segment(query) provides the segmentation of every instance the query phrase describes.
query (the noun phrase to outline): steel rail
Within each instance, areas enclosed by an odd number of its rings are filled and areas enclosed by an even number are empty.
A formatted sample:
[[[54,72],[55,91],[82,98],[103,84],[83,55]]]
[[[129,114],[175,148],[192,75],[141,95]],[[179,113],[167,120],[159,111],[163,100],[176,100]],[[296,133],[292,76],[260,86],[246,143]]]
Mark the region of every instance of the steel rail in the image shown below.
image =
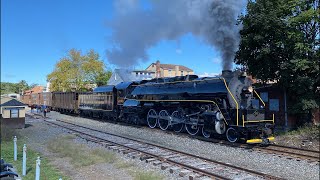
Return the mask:
[[[258,147],[254,145],[246,144],[235,143],[231,143],[224,141],[214,140],[216,141],[197,137],[187,136],[189,137],[198,139],[203,140],[208,142],[217,143],[224,145],[227,145],[233,147],[237,147],[244,148],[248,149],[249,148],[253,150],[264,151],[268,153],[273,153],[277,154],[282,153],[289,155],[289,156],[292,155],[291,157],[297,158],[302,157],[301,159],[313,160],[317,162],[319,162],[319,158],[320,154],[320,151],[311,150],[300,148],[287,146],[283,146],[274,144],[271,144],[267,147]],[[289,151],[292,149],[306,153],[308,152],[315,153],[319,154],[318,156],[315,156],[301,153],[291,152]],[[288,151],[276,149],[271,148],[273,147],[277,147],[281,148],[288,149]],[[32,115],[44,117],[41,115],[43,114],[34,113]],[[106,133],[107,132],[99,131],[102,133]],[[98,131],[100,130],[93,129],[92,130]],[[69,122],[62,121],[62,122],[69,123]],[[112,134],[110,135],[114,135],[116,134]],[[121,138],[125,138],[127,137],[123,137]],[[149,145],[153,145],[155,144],[151,144]]]
[[[227,178],[211,172],[188,165],[182,163],[166,158],[165,159],[161,156],[146,152],[139,149],[134,148],[126,145],[107,140],[103,138],[98,137],[84,132],[76,130],[72,128],[67,127],[60,124],[54,123],[50,121],[45,120],[43,120],[47,122],[61,127],[78,133],[81,134],[88,136],[92,138],[97,139],[101,141],[106,142],[117,145],[118,146],[124,147],[124,148],[139,152],[150,156],[151,157],[155,157],[166,162],[169,162],[176,165],[180,166],[184,168],[200,174],[203,175],[215,178],[216,179],[230,180],[230,178]],[[85,126],[79,126],[77,127],[86,128]],[[92,130],[91,128],[87,128],[88,129]],[[78,125],[73,125],[76,126]]]
[[[264,178],[273,179],[283,179],[281,178],[263,173],[248,169],[225,163],[207,158],[192,154],[180,151],[166,147],[151,143],[135,139],[128,137],[115,134],[99,130],[72,123],[57,119],[56,121],[59,121],[68,124],[84,128],[94,131],[122,138],[145,144],[167,150],[173,152],[185,155],[191,157],[201,159],[201,160],[213,163],[218,164],[231,168],[243,171],[252,174],[264,177]]]
[[[289,146],[285,146],[274,144],[269,145],[271,146],[278,147],[292,149],[303,151],[307,152],[318,153],[320,154],[320,151],[307,149],[294,147]]]

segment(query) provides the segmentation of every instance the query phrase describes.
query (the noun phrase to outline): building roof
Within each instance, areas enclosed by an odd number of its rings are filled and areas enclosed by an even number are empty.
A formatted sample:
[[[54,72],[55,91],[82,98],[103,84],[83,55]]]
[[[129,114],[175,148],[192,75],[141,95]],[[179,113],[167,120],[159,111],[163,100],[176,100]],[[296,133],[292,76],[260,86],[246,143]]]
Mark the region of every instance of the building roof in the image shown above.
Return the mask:
[[[30,90],[26,90],[24,93],[26,94],[37,93],[43,92],[44,88],[43,86],[36,86],[34,87]]]
[[[19,101],[16,99],[8,97],[1,97],[1,102],[0,106],[26,106],[25,104],[20,101]]]
[[[127,82],[138,81],[146,79],[150,79],[153,77],[150,75],[142,75],[136,76],[131,73],[135,71],[133,71],[128,69],[115,69],[110,78],[108,82],[108,85],[116,85],[122,82]]]
[[[160,68],[165,69],[170,69],[175,70],[175,67],[178,66],[179,66],[179,71],[193,71],[193,70],[187,67],[182,65],[168,64],[160,64]],[[156,65],[156,63],[152,63],[148,68],[152,65]]]
[[[156,73],[154,71],[146,70],[134,70],[131,72],[139,72],[152,73]]]

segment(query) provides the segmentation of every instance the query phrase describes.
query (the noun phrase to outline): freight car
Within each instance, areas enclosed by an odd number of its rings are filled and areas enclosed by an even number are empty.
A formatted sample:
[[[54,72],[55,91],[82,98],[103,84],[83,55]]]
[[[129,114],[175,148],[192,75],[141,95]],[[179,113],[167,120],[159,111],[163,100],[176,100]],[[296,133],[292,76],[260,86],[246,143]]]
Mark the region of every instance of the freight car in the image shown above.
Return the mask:
[[[79,93],[77,92],[53,92],[52,95],[52,106],[53,110],[63,113],[78,113],[78,109],[79,105],[78,101]]]
[[[39,105],[43,108],[50,109],[52,109],[52,93],[50,92],[41,92],[43,93],[38,93],[39,97],[38,96],[39,100],[39,104],[37,105]]]
[[[258,98],[263,105],[264,103],[259,96],[254,90],[251,84],[251,80],[244,74],[236,74],[229,71],[223,71],[222,77],[208,78],[199,78],[195,75],[190,75],[171,78],[158,78],[147,81],[133,82],[124,82],[114,86],[105,86],[96,88],[93,92],[88,93],[68,92],[52,92],[52,106],[54,110],[64,113],[76,113],[82,116],[101,118],[101,119],[123,121],[134,124],[145,124],[152,128],[158,127],[163,130],[172,130],[176,132],[180,132],[185,131],[191,135],[196,135],[201,133],[204,137],[208,138],[212,136],[221,136],[226,137],[228,141],[235,142],[241,139],[249,143],[267,143],[273,140],[274,116],[270,119],[266,119],[264,107],[254,108],[252,105],[252,99]]]
[[[93,93],[83,93],[79,94],[79,115],[85,117],[95,117],[108,120],[117,118],[117,107],[113,106],[116,104],[117,97],[116,94],[116,90],[114,86],[103,86],[94,89]]]

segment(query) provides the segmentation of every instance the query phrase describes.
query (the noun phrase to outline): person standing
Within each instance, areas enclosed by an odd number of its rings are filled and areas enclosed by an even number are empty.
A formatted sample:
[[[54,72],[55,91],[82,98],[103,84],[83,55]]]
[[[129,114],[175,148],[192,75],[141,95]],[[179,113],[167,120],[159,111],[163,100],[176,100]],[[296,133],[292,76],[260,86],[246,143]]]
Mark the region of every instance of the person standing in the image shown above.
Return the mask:
[[[47,108],[46,107],[43,111],[44,117],[46,117]]]

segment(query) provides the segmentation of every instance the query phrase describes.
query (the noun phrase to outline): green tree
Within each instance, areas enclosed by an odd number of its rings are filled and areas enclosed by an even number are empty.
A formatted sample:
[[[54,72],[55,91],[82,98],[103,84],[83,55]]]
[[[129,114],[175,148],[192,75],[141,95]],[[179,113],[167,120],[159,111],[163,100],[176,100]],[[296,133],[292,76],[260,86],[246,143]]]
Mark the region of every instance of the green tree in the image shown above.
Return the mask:
[[[22,92],[29,89],[29,86],[25,80],[22,80],[16,84],[15,87],[15,92],[21,94],[22,94]]]
[[[319,0],[250,0],[247,5],[247,13],[239,17],[239,23],[243,24],[243,28],[240,32],[241,38],[239,49],[236,54],[235,62],[245,66],[252,75],[265,82],[269,80],[275,81],[288,92],[289,102],[289,110],[293,113],[308,113],[311,109],[319,107],[320,98],[316,88],[320,86],[319,73],[319,23],[320,15]]]
[[[65,57],[61,58],[59,62],[57,63],[53,72],[47,75],[47,79],[51,84],[51,91],[83,91],[89,89],[91,85],[97,82],[97,78],[101,74],[106,73],[104,63],[99,58],[99,54],[94,51],[95,50],[90,50],[86,55],[82,55],[80,50],[71,49]]]
[[[29,89],[29,86],[25,80],[22,80],[17,83],[3,82],[1,82],[1,94],[17,93],[20,94],[24,91]]]
[[[98,86],[106,85],[108,80],[109,80],[112,74],[112,72],[110,71],[104,71],[106,72],[98,73],[95,77],[95,82],[97,85]]]

